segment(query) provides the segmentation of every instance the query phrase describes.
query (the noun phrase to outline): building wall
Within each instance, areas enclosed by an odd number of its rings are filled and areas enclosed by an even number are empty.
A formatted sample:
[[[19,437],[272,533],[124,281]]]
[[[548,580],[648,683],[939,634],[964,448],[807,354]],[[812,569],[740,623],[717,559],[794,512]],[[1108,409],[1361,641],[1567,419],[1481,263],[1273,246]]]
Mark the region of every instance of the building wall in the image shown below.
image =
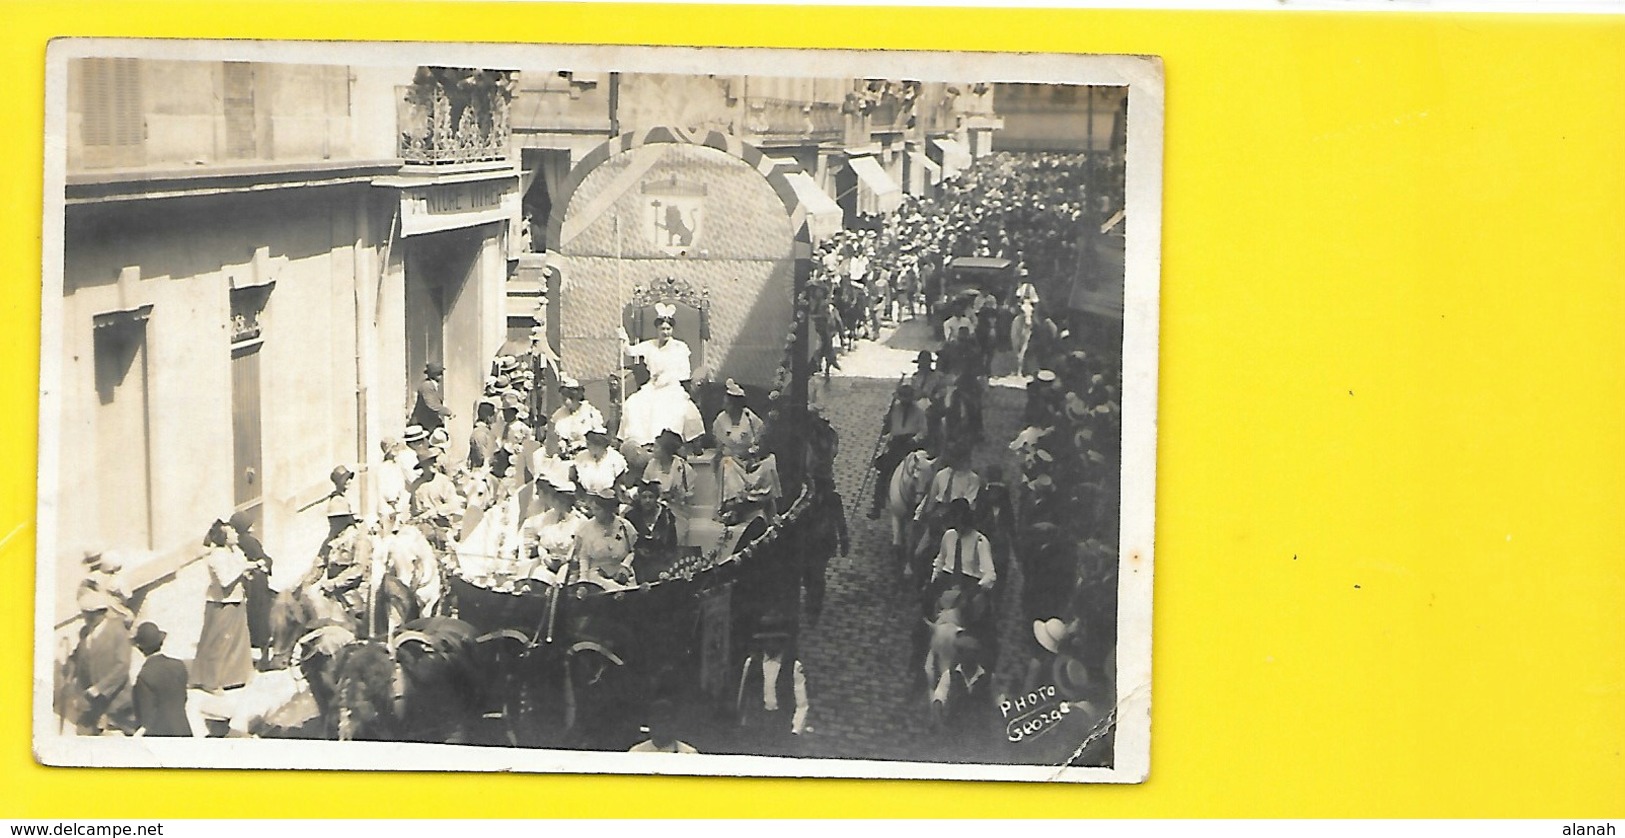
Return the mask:
[[[735,126],[738,120],[737,102],[731,99],[732,85],[727,77],[668,74],[634,74],[621,76],[617,114],[622,131],[641,130],[658,126],[672,126],[684,129],[718,130],[727,133],[738,133]]]
[[[1112,149],[1115,124],[1125,92],[1123,88],[1068,85],[998,84],[998,114],[1004,121],[1003,129],[993,133],[993,150],[1075,152],[1092,150],[1104,153]],[[1090,118],[1091,100],[1094,114]]]
[[[560,247],[562,361],[582,381],[602,379],[617,367],[616,327],[633,287],[672,275],[710,293],[710,339],[706,361],[713,379],[732,377],[746,383],[769,384],[780,361],[790,317],[794,278],[793,231],[784,206],[760,172],[724,152],[697,146],[655,143],[612,158],[589,173],[570,200],[565,215],[566,227],[595,212],[585,229]],[[704,218],[690,257],[672,257],[655,245],[649,228],[641,185],[673,177],[705,185]]]
[[[297,575],[326,534],[319,502],[334,464],[359,462],[358,381],[376,377],[357,373],[357,288],[375,288],[382,243],[376,237],[388,230],[389,210],[366,185],[75,207],[68,212],[63,303],[62,435],[60,440],[59,601],[70,603],[81,551],[87,548],[148,551],[150,563],[172,565],[194,556],[210,521],[230,515],[233,508],[233,404],[229,323],[231,286],[272,282],[261,322],[262,531],[267,550],[278,559],[277,580]],[[131,543],[129,534],[104,530],[102,508],[123,502],[105,494],[98,424],[110,416],[96,389],[94,316],[144,305],[153,306],[145,329],[152,530],[149,543]],[[398,299],[401,286],[385,284],[376,294]],[[138,452],[143,440],[133,437],[128,444]],[[384,315],[398,317],[398,303]]]
[[[69,62],[68,109],[68,165],[70,171],[128,166],[177,167],[248,161],[375,159],[394,155],[371,142],[357,142],[352,130],[353,93],[373,100],[393,85],[411,81],[410,68],[371,69],[355,81],[347,66],[145,60],[102,60],[82,59]],[[141,138],[138,153],[113,157],[86,155],[86,111],[106,105],[106,97],[127,98]],[[96,86],[110,83],[109,72],[131,77],[98,95]]]
[[[70,61],[67,97],[69,197],[65,230],[57,494],[40,499],[45,522],[55,515],[57,577],[54,581],[58,635],[72,645],[77,617],[73,600],[84,550],[120,551],[127,558],[123,582],[138,603],[138,619],[153,619],[169,632],[168,654],[191,658],[201,625],[207,570],[197,559],[209,523],[232,514],[235,499],[231,288],[267,287],[259,352],[260,535],[275,563],[272,585],[282,589],[305,573],[328,529],[323,506],[333,465],[345,464],[360,475],[350,494],[363,511],[374,508],[378,439],[403,433],[412,383],[404,364],[406,251],[399,234],[405,187],[436,183],[439,173],[391,178],[401,100],[416,68],[239,64],[124,59],[116,62]],[[503,335],[504,223],[480,217],[439,216],[437,225],[470,227],[469,289],[451,329],[470,350],[455,363],[460,382],[477,380]],[[131,392],[121,387],[110,405],[98,391],[96,316],[148,307],[140,374],[145,378],[145,411],[126,410]],[[341,171],[345,185],[298,186],[307,171],[321,181]],[[517,217],[517,196],[503,195],[502,210]],[[150,516],[130,512],[134,505],[150,505]],[[144,504],[129,487],[151,492]],[[86,138],[87,121],[100,127]]]

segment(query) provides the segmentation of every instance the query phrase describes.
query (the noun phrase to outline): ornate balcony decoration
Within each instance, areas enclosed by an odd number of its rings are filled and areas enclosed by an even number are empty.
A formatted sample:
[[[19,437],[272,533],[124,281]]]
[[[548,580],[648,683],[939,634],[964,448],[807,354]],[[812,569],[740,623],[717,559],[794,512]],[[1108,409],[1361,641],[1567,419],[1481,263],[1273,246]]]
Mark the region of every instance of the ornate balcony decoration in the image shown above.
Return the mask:
[[[803,102],[780,99],[752,98],[747,100],[743,127],[747,134],[766,139],[798,139],[831,140],[840,138],[844,131],[844,122],[840,106],[829,102]]]
[[[509,156],[510,123],[509,112],[517,81],[516,72],[465,68],[419,67],[413,85],[399,89],[398,112],[398,149],[400,157],[407,162],[432,165],[502,160]]]
[[[858,89],[848,93],[842,107],[843,113],[862,117],[865,121],[866,129],[872,131],[903,131],[913,126],[915,118],[915,107],[921,87],[921,82],[872,79],[867,81]]]

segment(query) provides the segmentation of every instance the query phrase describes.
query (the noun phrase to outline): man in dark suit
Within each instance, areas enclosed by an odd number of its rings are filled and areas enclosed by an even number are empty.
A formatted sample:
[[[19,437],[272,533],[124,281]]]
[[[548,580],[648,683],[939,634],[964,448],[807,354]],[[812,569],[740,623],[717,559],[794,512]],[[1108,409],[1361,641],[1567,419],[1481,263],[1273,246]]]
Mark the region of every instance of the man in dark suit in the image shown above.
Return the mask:
[[[443,427],[453,414],[444,404],[443,387],[444,367],[438,362],[429,362],[425,367],[425,378],[416,386],[416,403],[410,419],[410,424],[417,425],[430,432],[437,428]]]
[[[75,722],[80,735],[99,735],[109,728],[116,728],[127,733],[133,732],[129,679],[131,651],[129,628],[112,594],[95,587],[82,586],[76,597],[83,617],[79,644],[71,654],[68,671],[77,700],[65,711]]]
[[[193,734],[185,712],[188,674],[185,664],[160,653],[166,634],[151,622],[144,622],[135,630],[134,645],[147,658],[134,684],[132,698],[139,728],[149,737],[188,737]]]

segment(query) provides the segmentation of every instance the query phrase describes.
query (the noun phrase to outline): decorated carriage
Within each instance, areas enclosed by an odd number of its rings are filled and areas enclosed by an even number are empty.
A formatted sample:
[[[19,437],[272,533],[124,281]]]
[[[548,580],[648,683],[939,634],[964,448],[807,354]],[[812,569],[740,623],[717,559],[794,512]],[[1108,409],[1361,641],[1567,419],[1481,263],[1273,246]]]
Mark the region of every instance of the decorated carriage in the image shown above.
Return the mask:
[[[623,585],[605,580],[583,581],[572,572],[561,548],[515,540],[514,512],[478,513],[449,546],[449,611],[478,631],[477,654],[494,676],[485,714],[510,744],[591,747],[621,742],[636,731],[612,730],[637,715],[606,712],[604,703],[633,702],[658,693],[725,710],[734,696],[729,682],[753,627],[768,612],[796,613],[798,529],[811,502],[804,483],[806,434],[794,432],[806,413],[796,402],[794,350],[801,330],[791,328],[774,387],[742,386],[750,410],[775,422],[771,489],[740,503],[725,503],[723,455],[714,444],[694,444],[685,455],[692,478],[688,503],[677,509],[679,549],[658,561],[637,560],[637,582]],[[675,337],[691,345],[696,368],[719,349],[710,343],[708,294],[678,279],[666,278],[636,288],[620,313],[621,324],[633,342],[653,335],[657,318],[673,320]],[[647,383],[649,376],[634,365],[610,373],[611,423],[625,399]],[[722,385],[697,383],[693,397],[708,418],[720,409]],[[614,698],[586,696],[611,684]],[[610,721],[593,722],[588,706]]]
[[[724,477],[735,487],[739,460],[704,442],[687,446],[695,486],[681,517],[678,550],[651,566],[635,560],[636,584],[620,585],[561,576],[559,556],[524,543],[513,526],[523,515],[515,510],[474,513],[442,541],[447,594],[440,613],[473,630],[472,643],[438,637],[440,630],[389,632],[397,661],[444,653],[471,656],[483,678],[473,740],[509,745],[624,748],[637,733],[615,727],[636,722],[647,698],[657,694],[689,707],[731,707],[733,672],[761,615],[797,613],[800,532],[813,518],[804,476],[809,469],[807,391],[809,341],[806,291],[812,251],[807,215],[781,164],[732,136],[713,131],[656,128],[611,139],[582,158],[562,180],[542,179],[552,205],[545,240],[558,285],[542,326],[549,359],[578,380],[610,431],[625,431],[632,408],[664,400],[691,402],[703,425],[719,412],[726,378],[743,388],[750,409],[765,421],[778,490],[724,505]],[[629,362],[623,343],[654,338],[659,320],[670,320],[672,337],[686,346],[696,380],[672,382],[668,367]],[[632,439],[631,456],[648,439]]]

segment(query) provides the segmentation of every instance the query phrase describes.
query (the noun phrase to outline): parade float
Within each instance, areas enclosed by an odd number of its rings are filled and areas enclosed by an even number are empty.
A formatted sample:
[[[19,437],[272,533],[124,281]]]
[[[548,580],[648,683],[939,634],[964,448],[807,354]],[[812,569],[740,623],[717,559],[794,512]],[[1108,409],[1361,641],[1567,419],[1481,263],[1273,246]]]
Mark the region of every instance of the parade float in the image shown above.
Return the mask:
[[[660,129],[614,139],[579,162],[561,193],[564,207],[547,235],[562,282],[548,337],[562,364],[615,427],[620,409],[646,378],[615,349],[614,335],[621,330],[635,342],[652,334],[658,311],[675,321],[675,337],[691,348],[697,374],[689,390],[708,425],[720,408],[722,381],[738,382],[751,410],[766,421],[764,455],[771,455],[778,477],[775,496],[737,508],[723,506],[720,451],[691,443],[687,455],[696,481],[676,557],[654,568],[640,568],[634,586],[579,581],[559,556],[512,540],[514,513],[487,515],[464,527],[448,554],[449,587],[457,618],[476,627],[491,659],[506,673],[504,716],[523,716],[528,705],[548,704],[546,683],[573,683],[572,662],[611,667],[645,690],[707,697],[720,709],[733,699],[731,679],[758,620],[769,613],[796,615],[798,530],[811,503],[805,479],[812,417],[807,410],[808,282],[812,249],[806,216],[781,167],[729,135]]]

